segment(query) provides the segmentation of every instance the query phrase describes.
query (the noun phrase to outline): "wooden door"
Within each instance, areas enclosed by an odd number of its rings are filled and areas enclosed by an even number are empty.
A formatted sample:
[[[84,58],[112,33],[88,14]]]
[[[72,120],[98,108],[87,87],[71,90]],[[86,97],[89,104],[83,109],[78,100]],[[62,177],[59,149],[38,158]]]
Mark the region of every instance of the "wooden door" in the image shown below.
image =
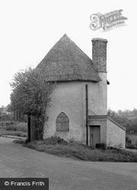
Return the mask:
[[[96,147],[96,144],[100,143],[100,126],[96,125],[92,125],[94,126],[90,126],[90,146],[95,147]]]

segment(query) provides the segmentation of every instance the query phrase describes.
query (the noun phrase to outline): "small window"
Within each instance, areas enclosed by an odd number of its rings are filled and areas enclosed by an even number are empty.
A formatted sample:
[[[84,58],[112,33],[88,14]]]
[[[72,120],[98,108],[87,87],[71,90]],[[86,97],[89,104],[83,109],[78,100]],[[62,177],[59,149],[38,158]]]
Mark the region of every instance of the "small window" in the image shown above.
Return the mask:
[[[61,132],[68,132],[69,130],[69,119],[67,115],[63,112],[61,112],[58,116],[56,120],[56,131]]]

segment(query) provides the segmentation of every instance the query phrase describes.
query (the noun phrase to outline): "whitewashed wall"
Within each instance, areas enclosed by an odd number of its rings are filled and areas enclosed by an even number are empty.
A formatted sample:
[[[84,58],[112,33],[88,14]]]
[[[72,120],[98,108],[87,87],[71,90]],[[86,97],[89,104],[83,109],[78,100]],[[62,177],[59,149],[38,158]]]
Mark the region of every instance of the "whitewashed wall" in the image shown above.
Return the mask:
[[[117,125],[111,121],[109,120],[107,120],[107,146],[112,146],[120,148],[121,146],[121,148],[125,148],[125,139],[126,131],[121,128]]]
[[[45,127],[44,138],[56,135],[61,137],[67,140],[72,139],[74,139],[83,143],[85,143],[86,139],[85,138],[85,118],[86,120],[85,111],[85,84],[88,84],[89,108],[89,114],[106,114],[106,99],[105,95],[106,95],[103,91],[102,93],[102,88],[103,88],[101,83],[97,83],[87,82],[89,83],[81,82],[61,82],[57,84],[51,96],[51,104],[47,112],[49,117],[48,122],[45,123]],[[62,112],[64,112],[69,118],[69,132],[56,132],[56,120],[57,116]]]

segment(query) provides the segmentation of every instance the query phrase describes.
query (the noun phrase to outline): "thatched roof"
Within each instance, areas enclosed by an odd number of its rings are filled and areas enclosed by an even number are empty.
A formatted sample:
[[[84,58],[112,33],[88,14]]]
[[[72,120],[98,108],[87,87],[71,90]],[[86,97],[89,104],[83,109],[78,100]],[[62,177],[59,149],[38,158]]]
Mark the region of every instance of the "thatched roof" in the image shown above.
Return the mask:
[[[37,69],[43,74],[46,81],[79,81],[77,80],[84,81],[92,81],[96,82],[100,81],[100,79],[97,72],[94,67],[91,60],[67,35],[64,35],[53,47],[44,58],[37,67],[36,69]]]

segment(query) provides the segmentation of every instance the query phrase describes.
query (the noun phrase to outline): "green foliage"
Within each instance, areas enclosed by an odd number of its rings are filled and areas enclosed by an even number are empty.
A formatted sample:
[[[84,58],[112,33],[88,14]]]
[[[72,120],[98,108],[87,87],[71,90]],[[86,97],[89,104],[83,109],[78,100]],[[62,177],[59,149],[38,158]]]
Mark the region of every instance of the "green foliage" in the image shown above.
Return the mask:
[[[12,118],[12,114],[8,111],[8,105],[7,107],[1,106],[0,109],[0,121],[3,121],[12,120],[13,116]]]
[[[82,144],[76,143],[64,143],[60,138],[58,143],[58,141],[55,140],[59,138],[57,137],[51,137],[51,140],[49,137],[47,141],[35,141],[30,143],[24,144],[24,146],[44,152],[56,155],[65,157],[69,157],[82,160],[89,161],[102,161],[121,162],[137,162],[137,154],[135,153],[120,149],[114,148],[102,150],[100,149],[92,149],[85,145],[84,147]]]
[[[47,138],[44,140],[45,145],[46,144],[53,144],[51,145],[60,144],[64,144],[64,145],[68,144],[67,141],[66,141],[63,139],[59,137],[55,136]]]
[[[117,122],[123,126],[126,127],[127,131],[134,130],[136,133],[137,131],[137,109],[135,109],[131,111],[129,110],[122,111],[120,110],[117,112],[110,110],[108,110],[108,115],[111,117]]]
[[[29,68],[29,69],[22,72],[18,72],[15,76],[13,81],[11,84],[12,89],[11,98],[11,104],[9,109],[13,111],[14,112],[18,112],[29,115],[33,116],[34,119],[35,117],[35,124],[37,124],[33,126],[36,128],[39,128],[42,133],[43,129],[43,125],[46,117],[46,109],[50,102],[50,95],[52,91],[53,87],[53,84],[49,83],[47,83],[42,75],[39,71],[39,70]]]
[[[5,128],[9,126],[13,126],[15,122],[10,120],[5,120],[7,121],[0,121],[0,128]]]
[[[23,71],[25,72],[20,72],[16,74],[14,80],[11,84],[13,91],[11,95],[11,107],[13,111],[18,110],[24,113],[25,114],[37,115],[41,115],[46,112],[46,108],[50,100],[50,96],[49,96],[51,92],[51,84],[48,83],[44,81],[42,75],[36,70],[34,70],[30,68],[30,69]]]
[[[27,123],[23,122],[13,121],[8,120],[10,121],[0,121],[0,129],[9,130],[14,131],[18,131],[27,132]]]

